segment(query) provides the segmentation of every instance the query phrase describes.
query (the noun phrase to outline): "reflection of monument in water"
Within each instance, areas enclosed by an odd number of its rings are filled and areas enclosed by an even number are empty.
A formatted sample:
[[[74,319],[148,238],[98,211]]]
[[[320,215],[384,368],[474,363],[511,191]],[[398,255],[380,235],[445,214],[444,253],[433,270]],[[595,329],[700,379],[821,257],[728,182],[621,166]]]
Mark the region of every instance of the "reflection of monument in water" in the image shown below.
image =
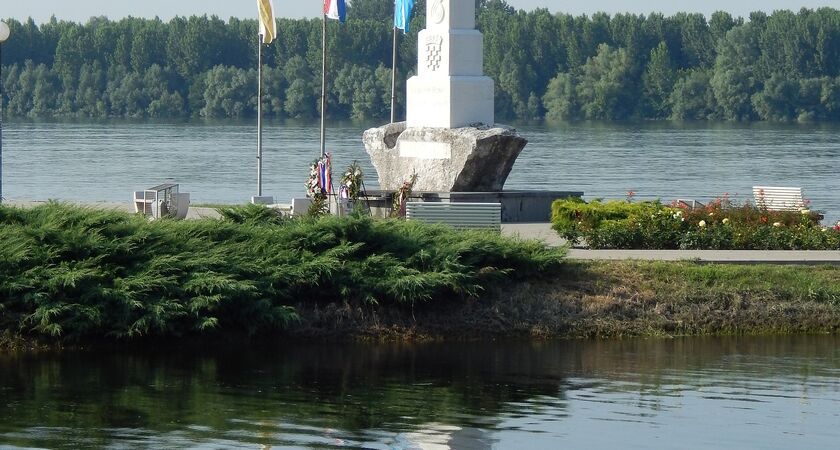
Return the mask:
[[[493,437],[493,433],[490,429],[483,427],[477,427],[450,425],[442,423],[425,423],[419,431],[402,433],[396,437],[397,447],[414,448],[426,450],[472,449],[476,450],[491,449],[498,441]],[[488,422],[485,426],[490,425]]]
[[[364,134],[364,143],[378,174],[380,188],[395,191],[414,174],[418,176],[413,190],[439,194],[439,199],[458,201],[502,202],[503,221],[537,221],[548,219],[549,201],[570,194],[554,192],[501,192],[517,157],[528,142],[515,129],[494,123],[494,81],[483,74],[483,36],[475,27],[475,3],[471,0],[428,0],[426,15],[426,28],[418,34],[418,73],[407,81],[407,120],[367,130]]]

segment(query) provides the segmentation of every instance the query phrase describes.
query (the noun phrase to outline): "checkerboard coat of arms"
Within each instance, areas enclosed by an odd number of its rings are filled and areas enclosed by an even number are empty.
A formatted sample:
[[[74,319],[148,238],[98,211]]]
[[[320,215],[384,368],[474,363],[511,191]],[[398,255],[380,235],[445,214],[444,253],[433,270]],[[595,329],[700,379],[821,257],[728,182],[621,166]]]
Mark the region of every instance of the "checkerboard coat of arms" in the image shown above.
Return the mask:
[[[434,71],[440,68],[442,60],[442,50],[443,38],[438,35],[430,35],[426,37],[426,65],[430,70]]]

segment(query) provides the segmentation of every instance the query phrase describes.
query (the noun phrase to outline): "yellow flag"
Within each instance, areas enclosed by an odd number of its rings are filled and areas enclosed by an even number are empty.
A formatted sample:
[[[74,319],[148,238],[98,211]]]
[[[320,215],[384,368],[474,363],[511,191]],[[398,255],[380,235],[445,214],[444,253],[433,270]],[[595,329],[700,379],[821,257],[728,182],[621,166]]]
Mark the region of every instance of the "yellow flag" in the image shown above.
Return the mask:
[[[275,18],[273,9],[272,0],[257,0],[259,14],[260,34],[263,38],[263,42],[267,44],[272,42],[276,38]]]

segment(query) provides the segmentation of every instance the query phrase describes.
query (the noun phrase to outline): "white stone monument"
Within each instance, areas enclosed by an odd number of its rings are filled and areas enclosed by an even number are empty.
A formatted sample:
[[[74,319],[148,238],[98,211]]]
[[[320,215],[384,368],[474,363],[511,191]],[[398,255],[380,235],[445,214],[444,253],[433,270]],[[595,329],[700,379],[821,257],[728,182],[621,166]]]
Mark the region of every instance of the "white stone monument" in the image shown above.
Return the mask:
[[[473,0],[428,0],[426,28],[418,34],[418,64],[417,75],[410,78],[407,83],[407,127],[459,128],[477,124],[490,125],[494,123],[494,85],[492,79],[483,75],[483,36],[475,27],[475,4]]]
[[[475,0],[428,0],[426,28],[418,34],[418,73],[407,81],[407,121],[366,130],[363,140],[378,175],[381,189],[396,190],[414,174],[418,174],[414,191],[452,192],[501,191],[514,162],[528,141],[511,128],[494,124],[494,85],[492,79],[483,75],[483,36],[475,27]]]

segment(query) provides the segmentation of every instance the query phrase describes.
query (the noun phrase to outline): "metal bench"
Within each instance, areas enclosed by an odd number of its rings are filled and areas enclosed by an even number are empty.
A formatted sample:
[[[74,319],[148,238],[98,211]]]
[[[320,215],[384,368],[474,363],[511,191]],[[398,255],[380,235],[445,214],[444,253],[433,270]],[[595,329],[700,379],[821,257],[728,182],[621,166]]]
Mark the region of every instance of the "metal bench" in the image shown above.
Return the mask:
[[[501,203],[449,203],[427,202],[406,202],[406,219],[430,223],[444,223],[459,229],[488,229],[500,231],[501,227]]]
[[[805,205],[802,192],[802,188],[788,187],[754,186],[753,190],[756,206],[769,211],[797,211],[803,209]]]

